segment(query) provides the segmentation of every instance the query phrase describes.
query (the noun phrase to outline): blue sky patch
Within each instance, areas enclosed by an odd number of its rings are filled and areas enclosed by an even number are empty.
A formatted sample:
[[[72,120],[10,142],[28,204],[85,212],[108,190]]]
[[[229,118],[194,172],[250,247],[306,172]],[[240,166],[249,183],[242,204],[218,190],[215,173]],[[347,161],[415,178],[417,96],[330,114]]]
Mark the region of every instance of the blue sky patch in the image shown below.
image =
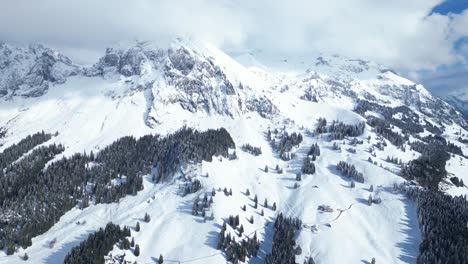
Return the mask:
[[[432,9],[431,13],[438,13],[444,15],[448,14],[449,13],[453,13],[457,14],[461,13],[466,9],[468,8],[468,0],[447,0]]]

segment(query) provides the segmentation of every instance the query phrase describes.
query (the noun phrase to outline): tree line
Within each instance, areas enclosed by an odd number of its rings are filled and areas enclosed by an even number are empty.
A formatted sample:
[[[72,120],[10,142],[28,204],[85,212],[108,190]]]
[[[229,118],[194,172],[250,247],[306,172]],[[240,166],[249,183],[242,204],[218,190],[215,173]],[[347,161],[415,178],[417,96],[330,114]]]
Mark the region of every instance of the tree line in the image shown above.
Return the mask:
[[[51,139],[52,135],[48,134],[43,131],[28,136],[17,143],[12,145],[4,150],[0,155],[0,168],[4,169],[13,162],[20,158],[23,155],[37,146]]]
[[[466,196],[451,196],[438,191],[425,188],[418,188],[404,184],[394,186],[395,189],[404,191],[409,198],[416,201],[417,205],[417,213],[422,240],[419,249],[419,253],[417,259],[417,264],[430,263],[447,263],[462,264],[467,263],[468,257],[468,230],[467,226],[468,220],[468,204]]]

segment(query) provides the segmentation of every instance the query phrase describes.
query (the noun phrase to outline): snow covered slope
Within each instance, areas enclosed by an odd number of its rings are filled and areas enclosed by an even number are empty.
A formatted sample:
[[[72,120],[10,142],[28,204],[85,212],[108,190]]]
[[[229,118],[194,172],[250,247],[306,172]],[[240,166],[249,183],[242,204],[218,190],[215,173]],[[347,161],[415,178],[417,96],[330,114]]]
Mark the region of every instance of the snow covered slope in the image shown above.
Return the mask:
[[[92,67],[77,66],[60,54],[44,48],[14,48],[9,44],[2,44],[3,56],[0,62],[1,73],[11,77],[18,67],[29,70],[52,55],[53,63],[41,66],[40,82],[30,82],[31,71],[25,69],[18,78],[22,84],[14,86],[0,82],[0,88],[5,91],[0,107],[0,125],[6,133],[0,140],[3,150],[30,134],[40,131],[59,134],[45,144],[62,143],[67,149],[55,159],[81,152],[98,151],[123,136],[153,134],[167,135],[187,125],[201,130],[225,127],[236,143],[236,159],[230,160],[220,157],[184,168],[168,182],[155,184],[145,175],[144,189],[134,196],[127,196],[118,203],[92,205],[84,209],[75,208],[63,215],[53,228],[32,239],[33,245],[10,256],[0,252],[0,263],[24,263],[19,257],[26,252],[31,263],[61,263],[68,252],[92,233],[109,222],[132,227],[132,234],[142,253],[137,257],[129,250],[113,249],[112,255],[126,254],[126,260],[154,264],[161,253],[167,261],[198,263],[226,263],[225,255],[216,246],[220,228],[229,215],[239,215],[245,231],[243,236],[257,234],[262,241],[259,257],[249,259],[249,263],[261,263],[271,249],[274,217],[280,212],[301,219],[304,224],[295,238],[302,251],[296,258],[299,264],[311,256],[318,263],[367,263],[374,257],[380,263],[415,263],[421,238],[415,204],[393,189],[393,185],[406,181],[399,174],[400,166],[387,161],[386,157],[396,157],[405,163],[421,155],[408,145],[396,147],[367,124],[362,135],[356,137],[363,144],[353,144],[353,137],[329,142],[327,135],[313,133],[320,118],[340,121],[346,124],[358,124],[373,116],[384,117],[390,112],[394,131],[401,132],[406,125],[423,129],[409,136],[409,140],[418,140],[415,135],[423,137],[437,132],[443,137],[461,148],[463,156],[453,154],[447,166],[448,172],[468,183],[468,145],[457,140],[461,137],[466,139],[468,126],[462,116],[446,103],[430,94],[425,88],[399,76],[382,66],[362,60],[352,60],[337,56],[320,56],[297,62],[293,59],[256,58],[251,54],[237,56],[237,60],[206,43],[177,40],[169,47],[158,47],[150,43],[136,43],[132,46],[109,48],[101,59]],[[296,156],[290,160],[283,160],[267,139],[266,132],[276,130],[303,134],[304,140],[290,151]],[[210,192],[217,189],[209,214],[213,213],[214,219],[205,222],[202,217],[191,215],[194,198]],[[311,145],[317,143],[322,153],[315,162],[316,173],[296,179]],[[339,161],[349,162],[364,174],[365,182],[350,188],[350,180],[335,169]],[[182,173],[202,181],[203,189],[194,194],[181,196]],[[455,186],[445,179],[443,189],[453,195],[468,194],[468,188]],[[377,104],[385,109],[369,108],[364,114],[354,111],[360,100]],[[254,157],[240,148],[245,144],[261,147],[262,154]],[[381,204],[368,205],[368,195],[380,198]],[[319,205],[329,205],[333,212],[316,210]],[[142,220],[146,212],[152,217],[149,224]],[[259,208],[253,206],[253,196],[258,195]],[[137,220],[141,225],[141,232],[134,231]],[[232,189],[232,196],[222,192],[223,188]],[[228,226],[228,231],[238,239],[237,232]],[[382,142],[388,145],[384,148],[375,147]],[[44,246],[55,239],[54,247]],[[270,205],[263,209],[265,198]],[[272,210],[273,201],[277,206],[277,211]],[[276,171],[277,164],[283,173]]]

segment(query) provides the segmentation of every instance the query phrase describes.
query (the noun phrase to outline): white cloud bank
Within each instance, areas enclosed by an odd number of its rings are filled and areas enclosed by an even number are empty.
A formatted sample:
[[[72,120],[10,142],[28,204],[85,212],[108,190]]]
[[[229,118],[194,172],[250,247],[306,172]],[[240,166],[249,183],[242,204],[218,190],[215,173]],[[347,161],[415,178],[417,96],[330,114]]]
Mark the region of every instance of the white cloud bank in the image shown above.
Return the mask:
[[[81,48],[102,49],[107,45],[123,40],[134,39],[158,41],[165,41],[179,35],[188,35],[208,40],[224,48],[239,49],[259,48],[273,52],[289,52],[293,53],[326,52],[370,59],[407,72],[424,69],[433,69],[439,65],[459,63],[464,60],[463,51],[455,50],[453,46],[456,40],[468,34],[468,10],[460,14],[451,14],[447,16],[436,14],[429,15],[433,7],[443,1],[439,0],[397,0],[387,1],[365,0],[290,0],[286,1],[272,0],[75,0],[16,0],[3,3],[0,12],[0,39],[7,41],[38,42],[71,48]]]

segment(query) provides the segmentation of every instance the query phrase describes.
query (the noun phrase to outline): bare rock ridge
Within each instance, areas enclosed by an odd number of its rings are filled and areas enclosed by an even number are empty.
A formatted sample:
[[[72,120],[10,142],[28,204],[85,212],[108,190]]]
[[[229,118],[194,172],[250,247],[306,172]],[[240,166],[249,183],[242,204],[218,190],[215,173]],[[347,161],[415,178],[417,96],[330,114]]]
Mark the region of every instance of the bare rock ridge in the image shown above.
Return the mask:
[[[81,68],[73,63],[69,58],[62,54],[53,50],[40,45],[34,44],[25,47],[12,45],[4,43],[0,43],[0,96],[8,99],[15,96],[28,97],[37,97],[46,93],[50,85],[64,83],[68,77],[76,75],[81,73]]]

